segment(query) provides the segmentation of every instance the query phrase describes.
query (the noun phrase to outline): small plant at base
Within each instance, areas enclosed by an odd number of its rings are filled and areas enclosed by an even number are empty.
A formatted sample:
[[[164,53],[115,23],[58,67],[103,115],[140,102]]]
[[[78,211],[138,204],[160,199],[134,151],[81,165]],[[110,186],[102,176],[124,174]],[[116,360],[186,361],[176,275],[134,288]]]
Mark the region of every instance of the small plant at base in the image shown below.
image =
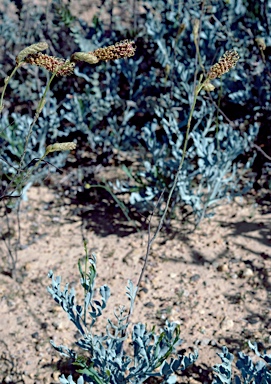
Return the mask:
[[[157,335],[154,329],[148,331],[144,325],[140,323],[134,325],[132,333],[132,341],[134,353],[133,357],[129,356],[123,349],[123,345],[127,337],[126,332],[123,338],[123,332],[128,326],[123,307],[119,308],[119,314],[115,310],[116,326],[109,318],[105,335],[97,335],[92,332],[92,327],[105,308],[110,295],[110,288],[106,284],[99,289],[101,300],[94,300],[94,292],[96,273],[96,255],[89,256],[85,242],[85,250],[84,271],[80,261],[78,265],[81,278],[81,285],[84,291],[84,302],[82,307],[76,303],[76,295],[73,288],[69,290],[67,283],[63,291],[60,286],[61,277],[54,278],[53,272],[48,272],[51,279],[51,286],[47,289],[55,301],[62,307],[78,330],[82,337],[75,345],[88,352],[87,358],[77,355],[76,352],[64,346],[57,346],[51,341],[54,348],[63,355],[71,357],[75,362],[78,373],[84,375],[77,381],[82,384],[84,379],[96,384],[115,383],[142,383],[149,377],[162,377],[165,383],[176,383],[174,373],[182,371],[195,362],[198,356],[197,352],[191,353],[187,356],[177,354],[176,349],[181,343],[179,326],[173,323],[168,323]],[[126,293],[130,300],[130,311],[134,304],[136,289],[129,280]],[[63,375],[60,379],[61,384],[73,383],[71,375],[67,380]]]
[[[197,360],[198,356],[197,350],[187,356],[176,354],[176,349],[181,343],[179,326],[173,323],[166,322],[166,326],[157,335],[154,328],[149,332],[142,323],[135,324],[132,333],[132,341],[134,352],[134,357],[129,356],[123,349],[123,345],[127,339],[127,335],[122,336],[127,327],[125,312],[125,308],[121,307],[114,314],[117,321],[117,325],[108,319],[108,323],[105,334],[95,335],[91,329],[104,310],[110,295],[110,288],[106,284],[99,289],[101,300],[94,300],[94,294],[96,274],[96,258],[94,254],[89,256],[85,242],[85,257],[83,263],[78,262],[78,266],[81,277],[81,285],[84,291],[84,301],[82,307],[76,303],[76,294],[73,288],[69,290],[68,284],[61,290],[61,277],[54,278],[54,274],[50,271],[48,275],[52,281],[48,290],[53,298],[65,311],[82,336],[75,344],[84,351],[84,354],[79,354],[65,346],[57,346],[51,339],[51,344],[61,355],[72,358],[74,366],[81,375],[77,380],[77,384],[88,382],[95,384],[109,384],[131,383],[140,384],[150,377],[163,377],[163,383],[173,384],[177,382],[174,373],[183,371]],[[248,342],[250,348],[261,360],[255,364],[250,357],[239,351],[236,367],[241,373],[241,377],[236,374],[233,377],[232,366],[235,357],[223,346],[222,351],[216,354],[221,358],[222,363],[212,366],[215,376],[211,384],[262,384],[271,382],[271,355],[259,352],[256,344]],[[129,280],[126,293],[130,300],[130,307],[134,306],[136,289]],[[61,384],[76,384],[70,374],[67,379],[63,374],[59,379]]]

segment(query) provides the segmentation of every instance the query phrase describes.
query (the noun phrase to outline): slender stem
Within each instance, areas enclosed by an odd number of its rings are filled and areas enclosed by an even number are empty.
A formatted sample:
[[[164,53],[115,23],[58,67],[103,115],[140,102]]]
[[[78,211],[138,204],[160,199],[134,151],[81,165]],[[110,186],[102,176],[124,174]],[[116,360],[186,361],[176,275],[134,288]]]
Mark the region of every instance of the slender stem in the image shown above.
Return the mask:
[[[195,90],[194,97],[189,116],[187,126],[185,139],[182,153],[182,157],[177,170],[174,180],[173,184],[170,190],[166,204],[166,206],[157,228],[153,236],[150,241],[151,241],[151,245],[153,243],[161,229],[168,210],[169,209],[169,205],[179,177],[179,175],[183,165],[186,153],[189,137],[191,127],[191,123],[193,114],[195,108],[197,97],[200,91],[206,82],[207,83],[210,79],[206,79],[202,84],[201,82],[202,78],[200,78],[200,80],[199,84],[196,88]]]
[[[13,184],[15,180],[22,171],[23,163],[26,154],[27,148],[33,129],[34,126],[38,119],[43,107],[44,107],[47,93],[54,78],[60,70],[64,67],[65,67],[66,63],[57,68],[55,72],[52,75],[50,79],[47,84],[41,99],[39,103],[33,120],[30,126],[27,134],[23,152],[22,156],[20,160],[19,166],[16,173],[7,186],[0,197],[0,199],[4,197],[6,195],[7,191],[12,184]],[[41,159],[35,164],[36,168],[44,158],[46,156],[46,152]],[[32,171],[29,170],[26,175],[28,179],[29,175],[30,176]],[[15,70],[20,66],[17,66],[12,73],[12,77],[15,72]],[[19,185],[21,189],[22,181]],[[26,179],[25,177],[24,180]]]
[[[106,185],[99,184],[95,185],[89,185],[89,188],[102,188],[106,190],[112,197],[118,205],[122,211],[127,220],[127,221],[132,222],[136,230],[139,232],[139,228],[137,227],[136,222],[132,219],[130,217],[128,213],[127,214],[127,209],[125,206],[117,197],[112,191],[107,182]]]
[[[84,305],[84,323],[86,326],[86,308],[87,310],[86,305],[86,287],[87,271],[88,255],[87,243],[85,241],[84,245],[85,251],[85,267],[84,284],[84,298],[85,296]]]
[[[10,80],[15,74],[18,69],[19,69],[22,64],[23,63],[21,63],[17,65],[13,70],[10,76],[7,76],[4,81],[4,85],[1,96],[0,101],[0,113],[3,109],[3,101],[5,92],[8,84]]]
[[[227,121],[232,127],[235,127],[235,125],[227,116],[221,109],[218,105],[214,100],[212,97],[211,92],[208,92],[208,96],[204,96],[204,98],[210,100],[215,107],[218,111]]]
[[[271,157],[269,156],[263,151],[261,147],[256,144],[253,144],[252,147],[256,148],[262,155],[270,161],[271,161]]]
[[[151,239],[150,234],[150,223],[149,221],[148,239],[147,248],[144,262],[143,267],[136,286],[138,290],[145,271],[152,244],[157,237],[163,225],[166,215],[168,211],[172,196],[178,181],[179,175],[181,171],[184,161],[188,144],[191,127],[191,122],[197,99],[199,93],[205,84],[209,82],[209,77],[202,83],[202,79],[203,75],[201,75],[199,80],[199,84],[195,88],[193,101],[188,119],[186,132],[182,155],[175,177],[166,202],[166,206],[163,213],[155,232]],[[128,325],[130,319],[133,308],[130,308],[127,318],[126,322]],[[135,300],[137,296],[136,294]]]
[[[220,87],[218,99],[218,108],[216,114],[216,135],[217,149],[218,157],[221,158],[220,146],[219,137],[218,139],[219,127],[219,122],[218,117],[219,119],[218,112],[220,108],[221,101],[222,95],[222,83],[221,81]]]
[[[26,153],[29,140],[32,133],[33,128],[38,119],[46,100],[46,95],[50,87],[52,81],[56,75],[59,70],[58,68],[57,71],[53,73],[45,89],[42,97],[38,105],[37,110],[35,114],[34,118],[29,128],[25,143],[23,155],[22,156],[19,165],[18,172],[21,172],[22,167],[23,163]]]

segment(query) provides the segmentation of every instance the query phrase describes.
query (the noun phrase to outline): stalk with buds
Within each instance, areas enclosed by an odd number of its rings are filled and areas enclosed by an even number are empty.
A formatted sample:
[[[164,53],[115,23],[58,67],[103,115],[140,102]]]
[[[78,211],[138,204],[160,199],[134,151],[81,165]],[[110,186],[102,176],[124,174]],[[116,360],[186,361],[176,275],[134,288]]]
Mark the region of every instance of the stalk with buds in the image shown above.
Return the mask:
[[[70,60],[66,60],[42,53],[42,52],[48,48],[48,44],[45,42],[41,42],[31,45],[20,51],[16,58],[16,65],[10,76],[5,79],[3,89],[0,100],[0,114],[3,109],[3,100],[6,88],[10,80],[14,75],[18,68],[25,64],[35,65],[53,73],[47,84],[41,99],[39,102],[34,118],[30,126],[25,140],[24,149],[16,174],[9,184],[1,197],[3,198],[10,186],[14,185],[17,176],[21,174],[23,170],[23,164],[32,130],[46,102],[46,95],[55,76],[66,76],[74,74],[74,68],[77,62],[82,61],[91,64],[95,64],[103,60],[112,60],[131,57],[135,54],[136,48],[133,41],[125,40],[110,46],[96,49],[92,52],[77,52],[73,54]],[[48,146],[43,156],[34,166],[37,167],[47,154],[54,151],[70,150],[75,148],[75,143],[56,143]],[[27,171],[27,176],[30,176],[31,171]]]

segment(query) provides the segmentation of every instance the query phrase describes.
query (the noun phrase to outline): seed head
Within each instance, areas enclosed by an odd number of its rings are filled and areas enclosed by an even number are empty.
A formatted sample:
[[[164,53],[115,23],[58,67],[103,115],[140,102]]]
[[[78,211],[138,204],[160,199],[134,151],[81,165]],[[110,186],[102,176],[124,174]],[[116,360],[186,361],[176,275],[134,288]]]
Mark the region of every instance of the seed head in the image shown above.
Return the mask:
[[[106,60],[104,61],[129,57],[133,56],[135,53],[136,48],[134,45],[134,41],[126,40],[124,40],[110,46],[102,48],[99,48],[89,53],[95,56],[100,60]]]
[[[71,62],[83,61],[88,63],[91,64],[95,64],[100,61],[99,60],[97,57],[90,53],[80,52],[75,52],[71,57]]]
[[[43,51],[47,49],[48,48],[48,44],[45,42],[38,42],[40,43],[33,44],[27,47],[21,51],[20,52],[16,57],[16,63],[17,65],[20,63],[29,55],[35,54],[41,51]]]
[[[266,49],[266,45],[264,39],[262,38],[256,38],[255,40],[260,50],[264,50]]]
[[[215,88],[215,87],[212,83],[208,82],[203,85],[203,89],[209,92],[213,91]]]
[[[25,60],[25,62],[34,65],[40,66],[53,73],[57,72],[57,76],[67,76],[72,74],[74,70],[75,63],[72,63],[68,60],[64,61],[66,60],[59,58],[55,58],[55,57],[40,53],[35,53],[37,54],[32,54],[28,56]]]
[[[219,59],[218,63],[217,63],[211,67],[207,77],[211,80],[216,79],[214,78],[220,77],[224,74],[230,71],[236,64],[240,57],[239,57],[238,53],[234,50],[229,50],[231,51],[226,51],[223,56]]]
[[[76,148],[76,144],[72,142],[68,142],[64,143],[55,143],[47,146],[46,149],[46,155],[51,152],[57,151],[61,151],[72,150]]]

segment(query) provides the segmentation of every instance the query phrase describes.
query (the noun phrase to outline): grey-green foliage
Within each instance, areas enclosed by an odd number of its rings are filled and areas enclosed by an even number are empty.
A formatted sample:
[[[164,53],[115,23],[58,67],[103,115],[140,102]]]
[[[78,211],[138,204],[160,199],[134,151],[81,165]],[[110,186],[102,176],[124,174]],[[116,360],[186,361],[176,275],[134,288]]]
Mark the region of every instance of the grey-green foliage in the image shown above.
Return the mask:
[[[195,48],[192,31],[192,20],[200,18],[202,22],[199,43],[202,62],[207,71],[226,50],[235,48],[241,57],[236,67],[212,83],[217,87],[212,94],[214,105],[207,93],[202,91],[199,95],[192,121],[192,129],[185,164],[180,174],[177,188],[173,196],[172,207],[190,206],[198,221],[207,214],[225,197],[230,198],[246,192],[255,180],[244,179],[245,171],[252,167],[254,156],[252,147],[259,130],[266,125],[264,136],[268,138],[268,118],[271,96],[269,76],[271,69],[269,60],[263,61],[254,38],[262,36],[267,46],[271,44],[270,7],[262,4],[258,7],[245,1],[233,0],[229,2],[222,0],[208,2],[202,14],[200,3],[193,0],[183,1],[149,0],[143,3],[144,7],[137,10],[135,30],[132,17],[125,32],[122,24],[113,21],[114,31],[108,29],[99,16],[109,11],[111,2],[104,2],[94,18],[92,24],[72,17],[61,0],[54,0],[52,4],[57,12],[57,17],[53,14],[39,26],[50,35],[54,49],[61,49],[61,56],[68,56],[74,51],[90,51],[96,48],[112,44],[125,38],[134,38],[137,46],[136,55],[132,58],[110,62],[101,62],[94,66],[80,64],[75,70],[75,76],[71,79],[58,79],[52,90],[52,97],[47,116],[42,116],[33,133],[37,140],[48,143],[64,136],[84,136],[93,153],[106,153],[109,161],[115,147],[123,151],[136,153],[137,163],[143,164],[139,169],[126,167],[127,178],[114,182],[117,193],[130,193],[130,202],[144,209],[151,209],[158,196],[165,190],[163,198],[167,198],[181,155],[187,121],[193,96],[193,86],[195,70],[203,71],[195,62]],[[1,35],[7,40],[5,50],[14,48],[19,44],[36,42],[27,40],[27,33],[18,34],[21,26],[5,17],[0,29]],[[34,98],[38,88],[26,86],[19,77],[20,100]],[[42,12],[34,7],[31,14],[37,13],[36,19],[42,19]],[[219,105],[232,124],[214,106]],[[25,70],[28,82],[32,73],[26,66]],[[185,27],[182,33],[178,33],[181,23]],[[27,10],[23,8],[21,18],[25,17]],[[31,39],[38,39],[35,31]],[[69,92],[62,92],[66,85]],[[5,144],[5,137],[0,139]],[[65,46],[67,40],[70,46]]]
[[[52,297],[64,310],[81,335],[81,339],[75,341],[76,350],[63,345],[57,346],[51,339],[51,344],[61,355],[71,358],[81,377],[77,380],[77,384],[81,384],[85,381],[97,384],[143,383],[150,377],[158,377],[163,378],[163,383],[174,384],[177,379],[174,373],[180,373],[197,360],[198,356],[197,350],[187,356],[177,353],[176,349],[181,343],[179,327],[173,323],[166,322],[166,326],[157,333],[153,329],[149,332],[144,324],[138,323],[133,326],[132,337],[133,354],[131,357],[125,349],[126,333],[128,325],[124,306],[114,311],[115,321],[107,320],[107,328],[100,334],[95,334],[93,327],[99,317],[103,315],[103,311],[106,307],[111,292],[107,284],[99,288],[100,299],[95,298],[96,261],[95,254],[90,257],[86,256],[82,265],[79,261],[79,269],[81,277],[80,282],[84,292],[83,306],[76,303],[76,291],[67,284],[61,290],[61,277],[55,277],[50,270],[51,285],[48,290]],[[256,343],[249,342],[249,347],[261,360],[254,363],[251,357],[239,351],[234,375],[232,368],[234,357],[224,345],[218,356],[222,359],[222,364],[217,364],[213,367],[214,377],[212,384],[269,384],[271,380],[271,355],[259,352]],[[129,280],[126,293],[130,301],[130,309],[134,307],[134,302],[137,290]],[[67,379],[63,374],[60,378],[60,383],[64,384],[75,383],[71,374]]]
[[[149,332],[144,324],[138,323],[133,326],[132,334],[133,356],[129,355],[124,348],[127,337],[126,332],[128,326],[124,307],[120,307],[118,312],[114,311],[116,322],[109,320],[106,329],[102,334],[94,334],[92,327],[103,313],[110,295],[110,291],[107,284],[99,288],[100,300],[94,299],[95,294],[96,260],[94,254],[84,262],[89,262],[88,271],[79,264],[79,268],[81,276],[81,285],[84,291],[84,301],[82,306],[76,303],[76,294],[74,288],[70,289],[67,283],[62,291],[60,277],[55,278],[53,272],[48,273],[51,280],[51,286],[47,288],[54,300],[60,305],[67,314],[71,322],[75,325],[81,336],[80,340],[75,342],[78,348],[83,350],[83,356],[66,346],[57,346],[51,341],[54,348],[63,355],[71,358],[86,381],[99,384],[106,383],[118,384],[131,383],[137,384],[142,383],[149,377],[163,377],[163,383],[176,383],[176,378],[174,373],[183,371],[197,359],[198,355],[196,351],[187,356],[177,353],[176,349],[182,342],[179,336],[179,328],[176,324],[167,322],[165,327],[156,334],[154,329]],[[126,292],[130,300],[130,307],[134,306],[136,290],[130,280]],[[66,379],[63,375],[60,379],[61,384],[74,383],[71,376]],[[80,377],[78,384],[83,381]]]
[[[6,91],[4,102],[4,109],[0,119],[0,162],[1,184],[0,193],[5,190],[6,185],[16,172],[23,153],[26,137],[35,112],[37,104],[41,97],[48,75],[38,69],[31,66],[23,66],[10,81]],[[18,15],[14,14],[10,15],[10,9],[14,9],[11,0],[2,0],[0,14],[1,21],[0,25],[1,45],[1,70],[2,78],[11,72],[11,68],[15,66],[15,57],[21,49],[31,44],[45,39],[43,32],[46,30],[48,34],[52,34],[51,45],[53,46],[60,38],[61,28],[55,25],[52,33],[52,20],[50,13],[45,17],[43,9],[35,4],[31,7],[25,4],[18,11]],[[51,94],[51,100],[49,97],[38,122],[33,130],[26,153],[23,166],[25,170],[35,164],[35,159],[39,159],[44,153],[46,145],[53,141],[57,141],[61,137],[62,129],[58,114],[59,108],[57,99]],[[57,153],[54,160],[55,169],[64,165],[67,157],[67,153]],[[26,186],[27,189],[30,184],[49,173],[47,168],[31,175]],[[68,131],[63,134],[69,136]]]
[[[255,43],[251,47],[251,40],[244,31],[243,25],[256,26],[268,45],[269,39],[268,34],[268,24],[260,24],[259,20],[248,18],[247,5],[233,1],[226,5],[224,1],[216,1],[210,14],[206,13],[201,16],[200,5],[190,2],[147,1],[144,5],[147,12],[138,17],[140,28],[136,37],[139,55],[142,61],[120,61],[110,67],[110,82],[100,81],[100,87],[107,86],[107,96],[117,101],[119,94],[110,94],[120,87],[121,78],[125,78],[130,87],[126,101],[122,99],[123,106],[122,119],[112,115],[113,108],[103,117],[117,135],[111,132],[111,136],[103,130],[96,136],[94,128],[90,137],[90,143],[100,144],[105,149],[113,146],[129,150],[129,146],[138,149],[139,158],[142,162],[142,168],[137,172],[133,169],[127,169],[128,180],[116,180],[115,191],[122,193],[130,192],[130,203],[150,210],[163,189],[166,199],[181,158],[187,120],[193,95],[193,81],[196,68],[194,59],[195,49],[193,40],[191,18],[201,18],[202,24],[199,43],[203,65],[208,69],[227,49],[235,48],[239,53],[241,58],[236,68],[232,70],[220,80],[213,81],[217,88],[212,94],[216,103],[229,104],[231,108],[238,111],[237,117],[232,116],[229,108],[231,124],[219,113],[203,91],[199,96],[193,118],[192,131],[187,155],[172,201],[172,206],[179,204],[191,206],[198,222],[225,197],[230,198],[246,192],[252,185],[254,180],[243,181],[246,170],[251,168],[255,156],[245,155],[250,152],[259,130],[259,121],[269,107],[270,89],[270,82],[265,81],[269,64],[264,65],[260,58],[260,53]],[[141,127],[137,126],[132,135],[128,128],[134,129],[134,122],[139,114],[145,114]],[[240,132],[239,125],[245,119],[248,123],[244,132]],[[256,74],[251,57],[251,49],[258,64]],[[182,22],[186,27],[182,35],[178,37],[178,29]],[[166,64],[171,69],[167,79],[165,73]],[[222,100],[219,95],[220,83],[222,88]],[[244,154],[246,161],[238,159]],[[127,128],[121,131],[124,121]],[[99,111],[98,101],[94,110]],[[96,67],[98,74],[101,67]],[[133,140],[129,141],[129,133]],[[92,103],[95,107],[95,97]]]
[[[236,363],[236,368],[240,371],[240,375],[233,374],[232,369],[232,364],[235,357],[230,353],[226,347],[222,347],[222,352],[217,354],[222,359],[222,363],[214,366],[213,370],[215,374],[215,378],[211,384],[267,384],[271,383],[271,356],[265,353],[261,354],[258,350],[257,344],[255,343],[248,342],[249,346],[254,353],[262,359],[254,363],[251,357],[241,352],[238,353],[238,359]]]
[[[0,141],[1,145],[0,156],[0,170],[2,177],[2,182],[4,179],[3,174],[9,180],[16,174],[18,165],[24,151],[26,137],[33,119],[27,114],[23,115],[16,112],[9,114],[4,112],[0,121]],[[34,127],[34,131],[30,138],[28,148],[26,152],[24,164],[24,170],[28,170],[33,166],[37,160],[43,156],[47,141],[48,136],[53,142],[62,136],[69,134],[61,131],[60,120],[56,112],[57,108],[57,102],[55,98],[50,98],[44,108],[39,119],[39,125]],[[34,182],[45,177],[48,172],[48,167],[40,168],[38,173],[31,174],[28,179],[24,189],[27,189]],[[64,167],[68,153],[61,152],[54,159],[54,169]],[[14,190],[8,192],[17,195],[16,186]],[[3,182],[0,189],[0,195],[5,186]],[[50,161],[49,157],[46,161]]]
[[[149,203],[159,196],[163,188],[170,189],[182,154],[181,149],[184,141],[185,127],[193,94],[193,78],[196,64],[190,59],[194,51],[192,39],[190,17],[200,18],[199,10],[190,8],[189,3],[180,11],[179,3],[174,5],[169,2],[155,2],[155,12],[146,12],[145,39],[149,38],[156,45],[155,56],[162,67],[170,64],[172,71],[172,78],[165,85],[165,94],[156,98],[153,120],[147,123],[142,130],[149,156],[144,162],[144,169],[140,171],[135,179],[136,183],[130,187],[134,192],[140,177],[143,181],[138,187],[138,191],[131,194],[131,203],[140,203],[150,208]],[[173,204],[183,202],[191,206],[198,220],[204,216],[209,207],[219,203],[220,199],[233,196],[247,190],[253,183],[248,183],[243,190],[240,181],[240,165],[235,161],[239,156],[250,150],[258,133],[258,123],[252,120],[246,132],[241,135],[237,125],[234,129],[220,118],[216,121],[215,108],[205,99],[204,94],[199,96],[194,116],[192,139],[173,199]],[[214,10],[214,16],[221,18],[210,21],[211,17],[207,14],[202,17],[202,31],[200,35],[200,46],[204,66],[208,66],[213,55],[218,49],[217,59],[227,49],[235,47],[241,56],[240,65],[222,79],[224,97],[235,103],[234,107],[242,110],[241,106],[258,101],[252,107],[252,112],[259,109],[259,99],[254,98],[252,91],[256,85],[252,84],[253,78],[249,71],[242,68],[250,55],[248,47],[245,43],[249,39],[233,25],[245,15],[246,7],[232,1],[228,7],[217,1]],[[187,36],[176,39],[176,30],[181,20],[187,27]],[[243,108],[244,118],[254,120],[247,107]],[[130,186],[117,182],[118,189],[126,192]],[[244,164],[243,169],[252,167],[253,157]],[[157,85],[162,82],[160,73],[153,81]],[[270,96],[270,83],[266,82],[263,86]],[[262,112],[268,102],[266,97],[262,106]],[[146,7],[149,11],[153,2],[147,2]],[[221,26],[221,22],[227,23],[227,28]],[[251,83],[247,88],[247,77]],[[242,38],[237,39],[239,32]],[[167,97],[171,92],[171,98]]]
[[[246,168],[251,167],[251,161],[247,162],[244,168],[238,169],[235,159],[249,149],[251,144],[256,138],[258,131],[258,125],[251,126],[248,131],[241,134],[228,124],[219,121],[218,130],[213,118],[213,111],[205,103],[202,109],[196,112],[198,121],[191,134],[191,142],[174,194],[174,203],[184,202],[192,207],[199,221],[204,216],[207,209],[219,204],[219,200],[225,197],[232,197],[242,193],[239,181]],[[144,170],[137,173],[136,183],[132,186],[135,191],[140,179],[148,183],[148,188],[141,187],[137,187],[138,191],[131,193],[131,200],[133,204],[139,203],[146,204],[149,200],[153,200],[166,185],[172,186],[172,175],[176,174],[181,158],[185,134],[182,130],[175,113],[165,106],[171,102],[164,97],[160,97],[160,107],[155,108],[157,117],[154,121],[143,128],[143,138],[149,151],[153,155],[144,161]],[[164,133],[164,147],[162,149],[156,134],[163,123]],[[130,186],[118,183],[118,189],[128,190]],[[204,129],[199,129],[198,124],[204,120]],[[164,109],[161,105],[165,105]]]

